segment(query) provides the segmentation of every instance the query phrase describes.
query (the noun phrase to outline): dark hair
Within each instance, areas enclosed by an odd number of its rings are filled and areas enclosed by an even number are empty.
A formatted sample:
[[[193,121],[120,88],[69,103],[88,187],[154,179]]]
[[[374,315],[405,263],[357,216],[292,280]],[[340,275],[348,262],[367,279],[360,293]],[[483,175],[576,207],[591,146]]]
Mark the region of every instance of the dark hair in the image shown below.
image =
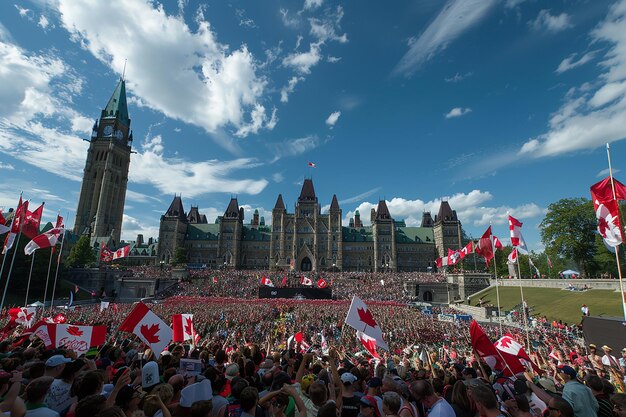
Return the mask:
[[[564,417],[574,417],[574,412],[572,407],[569,402],[561,397],[554,397],[551,399],[552,407],[558,409]],[[615,402],[613,398],[612,397],[612,401]]]
[[[601,378],[599,376],[595,375],[589,375],[586,380],[586,385],[590,388],[595,391],[602,392],[604,389],[604,385]]]
[[[470,389],[471,391],[471,395],[475,402],[481,404],[489,410],[497,409],[498,406],[496,397],[491,387],[484,384],[479,385],[472,385]]]
[[[524,394],[519,394],[514,397],[518,409],[523,412],[530,412],[530,406],[529,402],[527,398]]]
[[[75,417],[91,417],[98,414],[105,409],[107,400],[104,396],[97,394],[86,397],[80,400],[77,404],[75,411]]]
[[[25,401],[32,403],[39,402],[47,393],[51,385],[55,378],[43,376],[45,377],[37,378],[31,381],[26,388],[25,395]]]
[[[243,389],[239,398],[242,410],[247,411],[253,408],[257,404],[258,400],[258,390],[254,387],[247,387]]]
[[[212,408],[213,408],[211,400],[204,400],[200,401],[197,401],[192,404],[190,413],[189,417],[205,417],[212,412]]]
[[[104,382],[103,374],[99,371],[89,371],[79,380],[75,381],[75,384],[77,384],[76,395],[79,400],[93,394],[98,394],[98,392]]]
[[[467,411],[471,410],[471,403],[467,393],[467,388],[464,382],[458,380],[454,385],[452,391],[450,403],[455,405],[460,408]]]

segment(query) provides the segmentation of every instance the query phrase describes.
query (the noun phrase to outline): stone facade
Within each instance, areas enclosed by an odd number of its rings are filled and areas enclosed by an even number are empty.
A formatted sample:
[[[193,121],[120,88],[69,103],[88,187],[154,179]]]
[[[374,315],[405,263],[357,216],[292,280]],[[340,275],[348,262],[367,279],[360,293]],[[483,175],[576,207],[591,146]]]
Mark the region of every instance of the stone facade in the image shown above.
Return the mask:
[[[184,211],[181,197],[176,196],[166,213],[161,218],[158,245],[158,262],[171,263],[178,248],[185,248],[188,262],[195,265],[218,268],[312,271],[333,270],[346,271],[427,271],[435,267],[435,259],[439,253],[447,253],[448,248],[459,249],[461,224],[447,202],[443,202],[434,222],[430,213],[424,213],[421,227],[407,227],[404,221],[394,221],[384,200],[380,200],[376,209],[372,209],[370,215],[371,225],[364,226],[357,211],[347,227],[342,225],[342,211],[334,195],[327,213],[321,213],[321,208],[311,179],[305,179],[293,213],[287,211],[281,194],[272,211],[271,226],[266,226],[263,218],[259,219],[257,211],[247,225],[236,197],[231,199],[224,214],[210,224],[193,206],[187,215]]]
[[[97,245],[102,239],[110,245],[119,245],[120,239],[131,152],[132,134],[126,101],[125,80],[120,80],[106,107],[102,112],[100,118],[94,124],[85,166],[73,233],[77,235],[89,234],[93,243]]]

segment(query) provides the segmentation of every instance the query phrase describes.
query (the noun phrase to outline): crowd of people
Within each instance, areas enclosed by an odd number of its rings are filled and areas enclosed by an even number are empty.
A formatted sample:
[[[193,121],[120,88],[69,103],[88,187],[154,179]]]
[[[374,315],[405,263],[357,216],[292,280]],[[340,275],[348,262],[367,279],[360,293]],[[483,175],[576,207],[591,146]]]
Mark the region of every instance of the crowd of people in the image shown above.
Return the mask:
[[[77,325],[106,326],[106,343],[81,355],[63,347],[48,349],[38,337],[21,338],[24,327],[9,328],[0,342],[0,411],[6,415],[36,417],[180,417],[384,417],[519,417],[626,416],[626,397],[623,393],[626,368],[626,348],[616,357],[609,346],[585,345],[576,326],[559,326],[534,316],[530,326],[501,326],[499,322],[481,324],[492,343],[505,335],[522,344],[533,366],[515,375],[491,363],[473,344],[467,321],[458,320],[454,306],[418,308],[407,305],[402,286],[406,279],[441,281],[438,274],[359,274],[307,275],[314,283],[320,278],[327,280],[335,300],[295,300],[255,298],[263,272],[196,272],[192,281],[181,283],[174,292],[147,305],[151,311],[167,323],[176,314],[192,314],[197,340],[171,344],[162,352],[154,352],[135,335],[118,329],[136,305],[128,303],[97,304],[66,310],[38,312],[38,317],[63,315],[63,321]],[[364,345],[354,329],[345,324],[352,293],[364,299],[390,350],[375,350]],[[285,286],[300,286],[300,276],[287,274]],[[285,274],[268,274],[264,276],[280,287]],[[295,334],[301,334],[301,341],[287,343]]]

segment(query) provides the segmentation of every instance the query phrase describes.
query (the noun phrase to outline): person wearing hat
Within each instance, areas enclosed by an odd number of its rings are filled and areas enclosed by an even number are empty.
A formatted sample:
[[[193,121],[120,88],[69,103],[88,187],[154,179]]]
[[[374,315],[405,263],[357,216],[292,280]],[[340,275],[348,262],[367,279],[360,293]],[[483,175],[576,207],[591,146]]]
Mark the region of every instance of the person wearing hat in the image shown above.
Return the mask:
[[[341,417],[357,417],[360,409],[360,400],[355,394],[355,384],[358,379],[356,376],[349,372],[345,372],[340,377],[342,388],[342,402]]]
[[[73,401],[70,391],[76,375],[83,367],[86,363],[81,359],[76,359],[78,360],[66,364],[59,378],[55,379],[52,384],[46,397],[45,402],[49,408],[61,414],[65,412],[71,405]]]
[[[596,345],[592,343],[593,344],[589,344],[589,352],[588,358],[592,365],[596,370],[603,370],[602,362],[602,358],[597,354],[597,349]]]
[[[612,349],[612,348],[606,345],[605,344],[602,348],[602,349],[605,353],[605,354],[602,358],[602,364],[607,367],[611,367],[617,369],[619,369],[619,364],[615,356],[611,355]]]
[[[48,376],[44,376],[35,379],[30,382],[26,388],[25,394],[26,416],[29,417],[59,417],[59,413],[48,408],[45,403],[44,400],[54,379]]]
[[[44,376],[49,376],[56,379],[60,376],[64,369],[67,363],[71,362],[72,360],[63,356],[63,355],[58,354],[52,356],[46,360],[45,364],[46,368],[45,371]]]
[[[360,415],[364,417],[381,417],[382,415],[378,407],[378,403],[375,397],[370,395],[366,395],[360,398],[361,403],[360,406]]]
[[[575,369],[569,366],[563,366],[557,369],[564,383],[562,397],[573,407],[575,417],[597,417],[597,412],[599,408],[599,405],[590,388],[580,383],[577,377],[577,373]]]
[[[376,400],[378,408],[379,413],[382,417],[383,413],[382,408],[382,380],[377,377],[372,377],[367,383],[366,395],[372,397]]]

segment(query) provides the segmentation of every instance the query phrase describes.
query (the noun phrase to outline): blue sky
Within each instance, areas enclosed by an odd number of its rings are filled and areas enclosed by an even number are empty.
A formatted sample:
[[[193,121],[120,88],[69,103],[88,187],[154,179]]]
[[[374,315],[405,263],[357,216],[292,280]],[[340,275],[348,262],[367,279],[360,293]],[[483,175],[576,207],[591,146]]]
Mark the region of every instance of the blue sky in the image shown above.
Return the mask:
[[[384,197],[393,216],[417,226],[425,209],[436,213],[441,199],[448,199],[470,234],[479,237],[491,221],[500,237],[507,238],[506,211],[525,223],[523,231],[531,249],[542,250],[537,227],[550,203],[565,197],[589,197],[589,186],[607,174],[606,142],[610,142],[617,179],[626,151],[626,33],[626,1],[459,0],[444,1],[342,2],[328,0],[274,1],[149,2],[144,0],[38,0],[0,3],[0,141],[1,207],[14,207],[20,189],[35,204],[46,201],[45,220],[52,220],[59,209],[73,226],[80,184],[91,127],[109,98],[126,64],[127,88],[134,140],[122,238],[158,236],[158,222],[176,192],[182,195],[186,210],[193,203],[211,220],[224,211],[231,195],[237,195],[249,218],[256,207],[267,220],[279,192],[291,212],[304,176],[312,176],[320,202],[327,207],[336,193],[346,220],[359,208],[367,224],[371,207]]]

